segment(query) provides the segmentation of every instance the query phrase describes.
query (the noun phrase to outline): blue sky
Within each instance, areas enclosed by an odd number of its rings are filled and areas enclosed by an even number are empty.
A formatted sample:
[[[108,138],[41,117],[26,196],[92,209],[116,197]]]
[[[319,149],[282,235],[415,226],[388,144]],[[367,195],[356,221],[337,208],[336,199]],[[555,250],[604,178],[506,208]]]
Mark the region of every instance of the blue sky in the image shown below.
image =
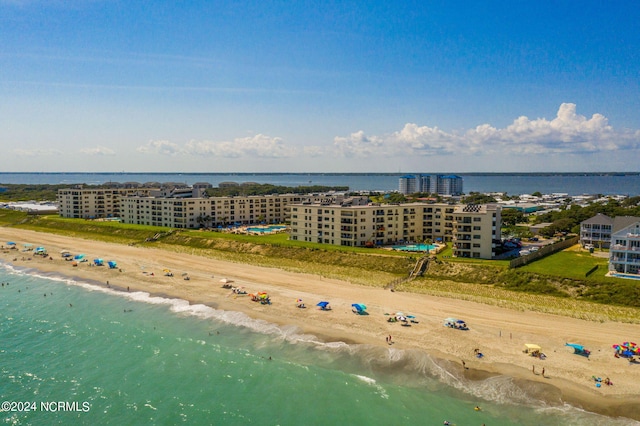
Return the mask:
[[[640,171],[640,3],[626,1],[503,1],[497,2],[359,1],[239,1],[139,2],[108,0],[0,0],[0,139],[4,152],[0,159],[1,171],[258,172],[377,172]]]

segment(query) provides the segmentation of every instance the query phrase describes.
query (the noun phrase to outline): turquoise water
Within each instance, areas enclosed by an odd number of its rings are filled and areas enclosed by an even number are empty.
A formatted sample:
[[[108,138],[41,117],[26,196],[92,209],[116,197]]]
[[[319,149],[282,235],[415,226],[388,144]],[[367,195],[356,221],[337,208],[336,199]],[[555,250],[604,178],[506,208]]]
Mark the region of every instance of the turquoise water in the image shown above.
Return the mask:
[[[416,244],[412,244],[410,245],[395,245],[391,247],[395,250],[406,251],[423,251],[423,252],[436,250],[437,246],[436,245]]]
[[[467,382],[451,364],[434,360],[422,352],[339,343],[324,344],[292,327],[281,327],[251,319],[241,313],[220,311],[204,306],[137,293],[117,292],[87,283],[80,283],[53,277],[36,276],[17,271],[0,269],[0,281],[11,284],[0,287],[0,400],[36,403],[35,412],[0,412],[4,424],[63,425],[141,424],[302,425],[370,424],[379,425],[442,425],[445,419],[456,425],[618,425],[638,423],[607,418],[561,405],[550,406],[532,398],[509,378],[495,377],[480,382]],[[61,401],[75,411],[44,412],[40,404]],[[480,413],[472,408],[481,405]]]
[[[272,225],[271,226],[261,227],[249,227],[248,226],[247,231],[251,232],[264,233],[268,233],[284,229],[286,229],[286,226]]]

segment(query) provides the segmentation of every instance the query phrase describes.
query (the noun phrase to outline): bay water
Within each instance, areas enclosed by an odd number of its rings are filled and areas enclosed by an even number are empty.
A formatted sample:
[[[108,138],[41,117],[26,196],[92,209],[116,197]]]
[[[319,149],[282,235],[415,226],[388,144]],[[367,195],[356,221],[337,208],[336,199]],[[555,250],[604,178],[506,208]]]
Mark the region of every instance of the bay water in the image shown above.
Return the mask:
[[[404,425],[442,425],[445,420],[457,425],[630,425],[638,422],[601,416],[560,404],[549,404],[537,399],[510,378],[498,376],[476,381],[466,380],[453,365],[417,351],[341,343],[323,343],[293,327],[281,327],[235,312],[221,311],[202,305],[192,305],[182,300],[154,297],[142,292],[121,292],[88,283],[0,264],[0,401],[14,401],[13,407],[4,405],[0,417],[5,425],[172,425],[177,424],[214,425],[327,425],[345,424]]]
[[[293,187],[313,185],[334,186],[346,186],[353,191],[395,191],[399,189],[399,178],[406,173],[399,174],[387,173],[171,173],[90,173],[77,172],[56,173],[18,173],[0,172],[0,184],[83,184],[94,185],[112,182],[143,182],[177,182],[191,185],[198,182],[207,182],[216,187],[223,182],[234,182],[241,183],[252,182]],[[464,193],[477,192],[485,193],[498,192],[512,195],[529,194],[538,191],[544,194],[559,193],[571,195],[594,194],[640,196],[640,172],[630,173],[465,173],[458,174],[463,178],[463,189]]]

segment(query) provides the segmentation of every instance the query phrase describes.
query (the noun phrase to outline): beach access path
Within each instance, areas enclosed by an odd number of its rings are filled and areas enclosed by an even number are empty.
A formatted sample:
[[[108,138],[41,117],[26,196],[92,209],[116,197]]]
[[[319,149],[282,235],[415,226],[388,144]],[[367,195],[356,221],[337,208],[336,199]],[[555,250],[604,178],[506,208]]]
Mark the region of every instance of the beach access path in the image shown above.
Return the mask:
[[[199,255],[178,253],[152,248],[109,243],[10,228],[0,228],[0,240],[6,246],[0,253],[2,261],[21,268],[32,268],[92,282],[124,291],[143,291],[155,295],[178,298],[224,310],[242,312],[251,317],[280,325],[293,325],[323,341],[341,341],[354,344],[368,344],[388,347],[389,351],[419,350],[458,366],[464,376],[470,379],[487,377],[492,374],[506,375],[517,380],[538,382],[545,390],[547,399],[567,402],[591,411],[640,419],[640,364],[630,364],[626,360],[614,358],[613,344],[640,338],[640,324],[589,321],[536,312],[522,311],[467,301],[367,287],[320,276],[230,262]],[[233,280],[233,285],[244,287],[248,293],[264,291],[271,295],[272,305],[263,305],[223,288],[220,282],[222,278]],[[400,311],[417,318],[410,328],[387,322],[388,316]],[[51,259],[19,251],[24,242],[46,247]],[[523,343],[539,344],[548,358],[542,360],[523,354]],[[443,327],[443,319],[448,317],[463,318],[471,330],[463,331]],[[86,254],[89,261],[75,266],[61,257],[60,250]],[[590,358],[575,355],[565,342],[580,343],[592,351]],[[89,266],[93,258],[117,261],[118,268]],[[351,303],[365,303],[369,315],[357,315],[352,312]],[[615,385],[596,387],[591,376],[608,377]],[[323,312],[314,305],[321,300],[329,301],[333,309]],[[7,240],[16,242],[18,250],[6,250]],[[308,308],[302,310],[296,307],[296,299],[302,299]],[[485,355],[480,359],[473,356],[476,347]],[[393,346],[386,343],[387,335],[393,335]],[[164,276],[163,269],[171,269],[173,276]],[[189,274],[190,281],[183,280],[182,274]],[[538,373],[545,367],[545,377]]]

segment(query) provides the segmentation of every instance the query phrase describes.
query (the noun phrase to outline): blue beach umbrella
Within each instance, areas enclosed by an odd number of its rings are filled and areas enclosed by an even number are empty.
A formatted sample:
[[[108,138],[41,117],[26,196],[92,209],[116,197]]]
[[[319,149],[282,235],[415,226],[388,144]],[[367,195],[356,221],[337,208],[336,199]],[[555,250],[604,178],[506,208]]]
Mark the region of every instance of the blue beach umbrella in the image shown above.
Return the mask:
[[[367,309],[365,305],[363,304],[356,303],[352,304],[352,307],[356,309],[358,312],[362,312],[366,310]]]
[[[10,241],[6,243],[8,246],[15,246],[16,244],[15,242],[11,241]]]
[[[78,254],[74,256],[74,260],[81,260],[86,256],[83,254]]]
[[[328,304],[329,306],[329,302],[325,301],[321,301],[315,306],[318,306],[324,309],[325,308],[326,308]]]

